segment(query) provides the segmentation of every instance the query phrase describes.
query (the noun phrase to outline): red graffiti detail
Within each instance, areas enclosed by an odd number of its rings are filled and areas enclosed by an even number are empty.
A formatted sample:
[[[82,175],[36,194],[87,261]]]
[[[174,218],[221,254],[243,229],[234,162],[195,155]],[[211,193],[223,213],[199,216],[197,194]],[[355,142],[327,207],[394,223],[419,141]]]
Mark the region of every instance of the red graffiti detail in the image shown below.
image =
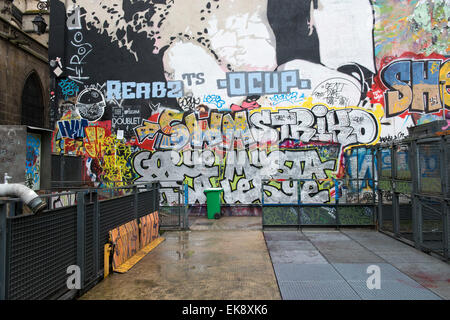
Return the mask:
[[[244,101],[241,106],[234,104],[231,105],[231,111],[236,112],[236,111],[249,110],[250,110],[262,107],[256,101],[248,102]]]
[[[415,60],[442,60],[443,62],[448,59],[445,56],[435,53],[428,55],[423,54],[419,54],[412,52],[405,52],[398,56],[386,56],[380,59],[378,67],[378,72],[373,79],[373,83],[371,89],[367,95],[370,99],[371,103],[379,103],[385,106],[384,93],[390,89],[386,87],[381,79],[382,70],[387,66],[396,60],[408,59]],[[422,115],[406,110],[401,115],[397,115],[404,118],[410,115],[412,116],[415,123]],[[434,113],[429,113],[436,116],[442,116],[442,109],[438,112]]]

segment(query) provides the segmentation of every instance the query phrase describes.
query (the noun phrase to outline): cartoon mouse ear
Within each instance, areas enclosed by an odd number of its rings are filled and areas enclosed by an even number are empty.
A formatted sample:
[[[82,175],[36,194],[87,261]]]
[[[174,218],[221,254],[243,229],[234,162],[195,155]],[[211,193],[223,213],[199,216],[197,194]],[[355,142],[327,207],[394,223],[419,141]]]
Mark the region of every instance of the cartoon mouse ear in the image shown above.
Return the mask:
[[[262,96],[257,95],[253,95],[251,96],[247,96],[245,100],[247,102],[251,102],[256,101]]]
[[[358,80],[361,85],[361,95],[360,100],[364,100],[372,84],[373,76],[374,75],[371,71],[364,67],[356,63],[351,63],[349,64],[343,65],[338,68],[337,67],[337,71],[347,74]]]

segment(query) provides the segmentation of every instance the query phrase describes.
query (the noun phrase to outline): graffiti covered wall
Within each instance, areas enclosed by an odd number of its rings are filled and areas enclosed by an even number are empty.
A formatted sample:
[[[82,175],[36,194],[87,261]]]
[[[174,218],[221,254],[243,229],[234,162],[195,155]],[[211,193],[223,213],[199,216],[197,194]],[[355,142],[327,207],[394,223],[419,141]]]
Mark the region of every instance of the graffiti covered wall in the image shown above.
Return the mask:
[[[99,0],[53,0],[50,47],[51,71],[54,82],[51,117],[54,128],[52,147],[54,153],[81,156],[84,162],[84,179],[103,186],[158,180],[170,187],[175,179],[189,184],[189,203],[205,203],[203,190],[208,187],[223,187],[225,203],[261,203],[261,186],[264,179],[286,179],[266,186],[265,197],[276,202],[292,201],[297,185],[287,179],[306,179],[301,188],[302,202],[330,203],[334,188],[324,181],[335,178],[371,179],[377,175],[368,164],[372,162],[371,152],[360,152],[362,147],[369,147],[381,141],[403,138],[408,135],[408,127],[438,119],[449,118],[449,74],[447,25],[450,13],[448,0],[423,1],[413,0],[195,0]],[[363,183],[355,187],[363,190],[372,187]]]
[[[36,190],[40,190],[40,180],[41,146],[41,136],[37,134],[28,133],[26,141],[26,154],[25,177],[25,184],[31,189]]]

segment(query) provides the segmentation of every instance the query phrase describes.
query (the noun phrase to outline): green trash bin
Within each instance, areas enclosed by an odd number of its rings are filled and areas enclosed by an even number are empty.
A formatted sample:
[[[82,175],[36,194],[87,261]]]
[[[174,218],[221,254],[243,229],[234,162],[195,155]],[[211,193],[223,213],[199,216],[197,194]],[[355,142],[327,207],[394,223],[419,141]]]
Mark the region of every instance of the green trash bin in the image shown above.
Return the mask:
[[[222,188],[208,188],[210,189],[205,189],[204,192],[206,194],[207,200],[207,213],[208,219],[218,219],[220,218],[221,208],[221,202],[220,195],[223,190]]]

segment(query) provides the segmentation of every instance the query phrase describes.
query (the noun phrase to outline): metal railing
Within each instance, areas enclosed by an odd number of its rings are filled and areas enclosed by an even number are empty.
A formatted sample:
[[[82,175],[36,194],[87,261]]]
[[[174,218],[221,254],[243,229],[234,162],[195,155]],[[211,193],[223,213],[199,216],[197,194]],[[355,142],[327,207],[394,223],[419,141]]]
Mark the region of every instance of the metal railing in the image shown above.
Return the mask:
[[[181,229],[185,230],[189,228],[188,201],[188,186],[181,181],[171,180],[165,180],[164,182],[160,182],[160,197],[159,208],[161,229],[166,230]]]
[[[182,181],[172,180],[166,180],[162,181],[155,181],[147,183],[159,183],[159,189],[160,228],[163,230],[185,229],[189,226],[188,217],[188,207],[186,197],[188,190],[187,186]],[[80,187],[71,187],[69,191],[80,190],[97,190],[100,200],[108,199],[129,194],[133,192],[133,186],[137,186],[145,184],[146,182],[136,184],[128,181],[110,181],[106,182],[112,187],[100,187],[86,186],[90,182],[73,181],[64,183],[68,185],[72,184]],[[48,190],[41,190],[40,194],[52,194],[49,206],[51,208],[65,206],[71,203],[75,203],[75,197],[67,194],[67,188],[61,187],[62,183],[52,181],[52,184],[61,186],[56,189]]]
[[[378,184],[379,206],[379,230],[413,245],[417,248],[427,252],[433,252],[448,260],[449,256],[450,227],[449,223],[450,207],[450,136],[445,134],[427,136],[420,138],[409,138],[387,144],[381,144],[377,146],[379,180]]]
[[[262,200],[262,215],[263,227],[271,227],[292,226],[296,227],[309,226],[375,226],[376,209],[377,205],[376,200],[375,179],[346,179],[264,179],[261,186]],[[290,190],[290,194],[285,194],[277,201],[272,195],[276,190]],[[362,185],[366,186],[366,191],[361,193],[360,189]]]
[[[48,208],[39,214],[27,214],[19,199],[0,200],[0,299],[18,300],[72,298],[85,292],[103,278],[104,246],[108,241],[108,231],[134,219],[142,217],[159,209],[159,183],[149,183],[110,189],[88,189],[40,195],[48,202]],[[81,289],[67,289],[68,270],[69,266],[79,266],[81,274]],[[55,205],[52,201],[56,197],[68,197],[67,203]]]

